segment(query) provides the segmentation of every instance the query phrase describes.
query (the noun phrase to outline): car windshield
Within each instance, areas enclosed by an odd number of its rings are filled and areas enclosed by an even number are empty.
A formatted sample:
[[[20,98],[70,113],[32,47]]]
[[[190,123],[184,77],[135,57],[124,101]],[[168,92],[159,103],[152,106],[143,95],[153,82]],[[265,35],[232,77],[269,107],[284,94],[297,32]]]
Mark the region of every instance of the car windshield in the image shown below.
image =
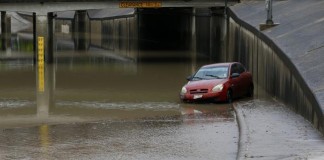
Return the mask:
[[[197,73],[193,76],[192,80],[196,81],[199,80],[217,79],[222,79],[227,78],[228,74],[228,67],[224,66],[216,66],[218,67],[213,67],[203,68],[199,69]]]

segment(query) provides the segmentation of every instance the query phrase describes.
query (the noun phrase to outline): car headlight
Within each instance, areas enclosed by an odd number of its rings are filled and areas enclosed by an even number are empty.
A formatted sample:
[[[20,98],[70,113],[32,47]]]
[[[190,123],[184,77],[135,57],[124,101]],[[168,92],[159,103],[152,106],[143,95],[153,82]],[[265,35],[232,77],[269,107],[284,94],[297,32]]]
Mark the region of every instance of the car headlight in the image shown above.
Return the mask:
[[[184,87],[182,87],[181,92],[180,94],[183,95],[187,93],[187,89]]]
[[[223,87],[224,87],[223,84],[219,84],[215,86],[214,86],[212,90],[212,92],[218,92],[222,91]]]

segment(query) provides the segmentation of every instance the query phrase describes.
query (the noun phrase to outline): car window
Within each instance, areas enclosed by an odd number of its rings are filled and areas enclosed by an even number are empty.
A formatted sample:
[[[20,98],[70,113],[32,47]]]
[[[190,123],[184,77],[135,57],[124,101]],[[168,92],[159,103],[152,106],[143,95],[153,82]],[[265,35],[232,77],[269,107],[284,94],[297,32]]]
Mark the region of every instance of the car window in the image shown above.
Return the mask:
[[[244,72],[245,72],[245,68],[240,64],[237,64],[238,69],[238,73],[240,73],[240,74]]]
[[[218,67],[213,67],[203,68],[199,69],[192,79],[193,80],[211,79],[223,79],[228,77],[228,67],[226,66],[216,66]]]
[[[232,64],[231,70],[231,74],[235,73],[239,73],[237,64]]]

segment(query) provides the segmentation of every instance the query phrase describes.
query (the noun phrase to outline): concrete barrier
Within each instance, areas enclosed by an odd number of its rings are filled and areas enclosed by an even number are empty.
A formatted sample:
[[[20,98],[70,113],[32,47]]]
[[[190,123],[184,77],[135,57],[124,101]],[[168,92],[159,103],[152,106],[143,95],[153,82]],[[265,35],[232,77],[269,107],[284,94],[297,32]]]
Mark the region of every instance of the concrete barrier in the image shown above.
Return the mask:
[[[310,121],[320,132],[324,133],[323,106],[321,103],[323,100],[323,93],[312,86],[312,81],[318,80],[323,84],[324,80],[315,76],[323,77],[323,72],[308,74],[304,72],[303,67],[313,68],[310,61],[308,65],[291,55],[292,53],[296,52],[295,48],[286,47],[276,39],[279,35],[276,37],[269,36],[269,31],[259,31],[256,22],[262,18],[263,14],[257,14],[264,9],[260,3],[250,2],[246,2],[254,4],[247,5],[235,6],[237,8],[230,8],[228,13],[229,13],[228,37],[227,54],[223,55],[223,60],[230,61],[239,61],[246,65],[248,69],[254,74],[254,81],[259,85],[256,88],[256,92],[260,92],[264,90],[282,101],[293,108],[296,112],[300,114]],[[301,29],[296,26],[279,26],[271,32],[274,32],[280,30]],[[307,43],[308,39],[304,39],[304,41],[296,40],[297,46],[308,47],[304,44]],[[307,24],[291,19],[290,23],[302,23],[300,25],[316,25],[316,18],[313,24],[306,22]],[[254,17],[254,22],[247,22],[246,19],[237,16],[240,15],[248,19]],[[285,5],[288,5],[284,3],[277,3],[276,6]],[[253,16],[243,15],[242,13],[247,13],[255,15]],[[314,62],[315,66],[319,65],[316,60],[315,57]],[[296,31],[296,38],[301,38]],[[299,65],[304,63],[305,66],[300,67]],[[290,11],[287,11],[287,16],[289,16]],[[321,35],[320,29],[317,34]],[[312,38],[311,36],[305,38]],[[250,7],[254,5],[256,7]],[[284,10],[281,6],[280,8]]]

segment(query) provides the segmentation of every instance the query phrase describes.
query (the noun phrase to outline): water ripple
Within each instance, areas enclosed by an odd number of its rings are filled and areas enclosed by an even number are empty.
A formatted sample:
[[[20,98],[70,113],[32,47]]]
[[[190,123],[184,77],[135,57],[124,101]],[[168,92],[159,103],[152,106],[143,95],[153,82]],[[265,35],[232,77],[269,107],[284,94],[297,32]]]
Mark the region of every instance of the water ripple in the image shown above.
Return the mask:
[[[162,110],[179,109],[179,105],[180,106],[178,103],[164,102],[141,102],[137,103],[121,102],[91,102],[87,101],[75,102],[64,101],[56,102],[57,106],[61,106],[78,107],[92,108],[101,109],[123,109],[127,110],[144,109],[157,109]]]

